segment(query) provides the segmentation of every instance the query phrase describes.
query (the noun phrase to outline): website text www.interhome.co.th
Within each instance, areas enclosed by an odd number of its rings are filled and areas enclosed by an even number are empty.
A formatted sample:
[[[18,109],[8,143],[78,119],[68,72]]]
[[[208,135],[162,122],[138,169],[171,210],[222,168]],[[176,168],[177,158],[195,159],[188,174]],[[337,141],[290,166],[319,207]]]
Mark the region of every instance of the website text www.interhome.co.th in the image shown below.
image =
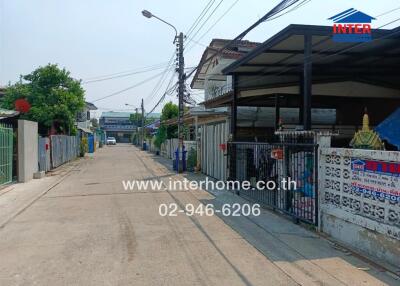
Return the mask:
[[[212,180],[207,177],[205,178],[207,179],[198,181],[185,179],[179,180],[170,178],[166,181],[156,180],[125,180],[121,182],[125,191],[148,191],[179,190],[177,191],[188,190],[198,190],[198,189],[219,191],[226,190],[243,190],[245,191],[254,189],[261,190],[297,190],[297,182],[289,177],[287,178],[282,178],[278,183],[272,180],[266,181],[261,180],[256,182],[251,182],[246,180],[242,181],[233,180],[229,181]]]

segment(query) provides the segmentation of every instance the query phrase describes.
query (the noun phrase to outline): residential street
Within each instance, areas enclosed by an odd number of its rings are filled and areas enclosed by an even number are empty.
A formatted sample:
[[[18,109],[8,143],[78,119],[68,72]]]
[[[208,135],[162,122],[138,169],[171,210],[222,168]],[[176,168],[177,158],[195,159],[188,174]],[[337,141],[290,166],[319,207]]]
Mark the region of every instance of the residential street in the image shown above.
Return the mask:
[[[258,218],[206,216],[188,216],[182,213],[175,217],[162,217],[159,213],[159,205],[163,203],[192,204],[196,206],[206,201],[219,205],[222,201],[243,203],[241,198],[227,193],[213,194],[203,191],[124,191],[122,180],[145,179],[156,179],[167,180],[169,176],[179,177],[163,164],[163,159],[142,151],[131,145],[118,144],[98,150],[93,157],[87,157],[63,166],[52,176],[25,184],[24,196],[19,196],[21,187],[17,185],[0,191],[0,285],[230,285],[400,285],[394,275],[367,263],[288,220],[266,211]]]

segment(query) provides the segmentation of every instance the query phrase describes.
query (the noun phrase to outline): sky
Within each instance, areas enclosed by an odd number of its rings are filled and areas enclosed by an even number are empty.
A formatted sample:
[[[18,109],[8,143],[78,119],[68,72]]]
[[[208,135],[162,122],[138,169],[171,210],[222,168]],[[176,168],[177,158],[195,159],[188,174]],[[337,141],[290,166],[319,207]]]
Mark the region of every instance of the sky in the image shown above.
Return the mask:
[[[155,76],[164,72],[168,62],[175,51],[175,46],[172,42],[174,37],[173,29],[153,18],[149,19],[142,16],[141,11],[145,9],[173,24],[178,30],[186,34],[209,0],[143,0],[0,0],[0,86],[16,82],[19,77],[49,63],[55,63],[71,72],[71,76],[77,79],[82,79],[87,101],[94,102],[99,109],[95,114],[99,117],[102,111],[119,110],[132,111],[135,107],[139,107],[143,97],[146,111],[150,111],[164,93],[173,74],[173,69],[164,74],[165,81],[158,91],[153,90],[161,78]],[[189,68],[197,65],[206,46],[214,38],[232,39],[278,4],[282,0],[236,0],[224,0],[196,35],[197,28],[185,42],[185,65]],[[400,0],[311,0],[304,6],[277,19],[263,23],[247,35],[245,39],[262,43],[289,24],[332,25],[328,18],[352,7],[372,16],[377,16],[400,6]],[[374,20],[373,27],[378,27],[400,18],[400,9]],[[115,79],[88,83],[86,81],[128,72],[133,74]],[[103,100],[98,100],[146,80],[152,78],[144,84]],[[176,92],[166,96],[165,101],[156,108],[155,112],[160,112],[164,102],[171,101],[176,102]],[[212,24],[232,5],[232,9],[216,25]],[[199,102],[203,101],[198,91],[192,95]],[[384,28],[390,29],[400,25],[399,21]],[[213,10],[221,0],[216,0],[209,11]],[[151,71],[136,73],[150,68]],[[210,28],[209,32],[199,39]]]

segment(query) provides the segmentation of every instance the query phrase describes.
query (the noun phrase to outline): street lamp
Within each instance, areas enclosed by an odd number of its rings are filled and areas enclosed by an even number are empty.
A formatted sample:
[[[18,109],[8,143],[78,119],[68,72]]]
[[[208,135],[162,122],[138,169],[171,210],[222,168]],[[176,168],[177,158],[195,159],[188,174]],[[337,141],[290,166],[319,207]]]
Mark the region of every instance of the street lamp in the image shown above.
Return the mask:
[[[178,35],[178,33],[177,29],[173,25],[166,21],[156,16],[147,10],[143,10],[142,13],[143,16],[150,19],[151,18],[153,17],[164,23],[168,25],[174,29],[175,33],[174,44],[175,42],[175,41]]]
[[[183,44],[183,39],[184,37],[182,32],[180,32],[178,37],[178,32],[176,28],[171,24],[164,20],[154,15],[150,12],[146,10],[142,10],[142,15],[147,18],[151,18],[153,17],[166,24],[173,28],[175,32],[175,37],[173,42],[177,47],[177,59],[178,65],[176,70],[178,73],[178,99],[179,103],[178,107],[179,111],[178,120],[178,134],[179,144],[177,152],[178,156],[177,167],[178,172],[183,172],[183,161],[185,160],[184,156],[183,135],[183,119],[184,107],[183,98],[185,90],[185,84],[186,76],[184,72],[184,67]],[[182,164],[180,158],[180,154],[182,154]]]

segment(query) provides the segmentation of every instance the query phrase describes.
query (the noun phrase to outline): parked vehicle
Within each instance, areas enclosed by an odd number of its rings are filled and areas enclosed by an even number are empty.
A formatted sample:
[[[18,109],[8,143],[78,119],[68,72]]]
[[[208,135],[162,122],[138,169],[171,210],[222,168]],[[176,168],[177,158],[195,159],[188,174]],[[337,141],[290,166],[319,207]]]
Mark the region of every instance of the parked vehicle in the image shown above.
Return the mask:
[[[116,145],[116,139],[113,137],[108,137],[106,140],[106,144],[109,145]]]

